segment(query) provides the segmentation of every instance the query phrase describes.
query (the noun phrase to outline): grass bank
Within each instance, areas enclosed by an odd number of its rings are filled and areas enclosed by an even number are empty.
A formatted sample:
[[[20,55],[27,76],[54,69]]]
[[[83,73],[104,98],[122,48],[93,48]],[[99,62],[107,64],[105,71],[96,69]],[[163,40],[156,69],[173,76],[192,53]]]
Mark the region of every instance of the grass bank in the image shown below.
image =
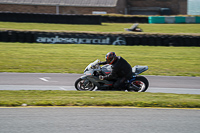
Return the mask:
[[[38,23],[26,23],[8,22],[0,22],[0,30],[13,30],[40,31],[65,31],[72,31],[76,32],[80,31],[89,32],[118,32],[131,33],[127,31],[124,31],[124,28],[128,28],[132,26],[132,23],[102,23],[102,25],[85,25],[65,24],[58,24]],[[199,30],[200,28],[200,24],[140,24],[139,27],[143,29],[144,32],[151,33],[182,33],[180,34],[187,33],[191,33],[200,34]]]
[[[29,91],[24,90],[20,91],[0,91],[0,106],[9,106],[7,107],[16,106],[20,106],[24,105],[31,106],[120,106],[143,107],[164,107],[169,108],[167,107],[174,108],[200,108],[200,95],[180,94],[153,93],[145,93],[123,92],[99,92],[95,91],[93,92],[67,91],[37,91],[31,90]]]
[[[0,42],[0,72],[19,72],[42,73],[83,73],[84,68],[91,62],[97,59],[104,61],[106,53],[110,51],[115,51],[117,55],[124,57],[132,66],[137,65],[149,65],[149,70],[144,73],[144,75],[156,75],[179,76],[200,76],[200,53],[199,55],[200,47],[169,47],[147,46],[124,46],[102,45],[73,44],[39,44],[17,43],[4,43]]]

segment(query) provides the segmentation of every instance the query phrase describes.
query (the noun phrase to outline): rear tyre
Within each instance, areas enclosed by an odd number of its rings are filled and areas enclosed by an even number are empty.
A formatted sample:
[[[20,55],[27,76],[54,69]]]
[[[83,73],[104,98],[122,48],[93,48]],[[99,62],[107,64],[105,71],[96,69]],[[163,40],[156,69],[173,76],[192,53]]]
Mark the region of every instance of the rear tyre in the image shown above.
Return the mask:
[[[95,84],[90,81],[86,79],[82,79],[80,78],[76,80],[75,84],[75,88],[79,91],[93,91],[95,87]]]
[[[132,84],[132,86],[134,85],[140,88],[138,89],[140,90],[136,90],[136,92],[144,92],[148,89],[149,83],[148,81],[145,77],[141,76],[137,76],[135,80],[132,82],[131,81],[130,87]]]

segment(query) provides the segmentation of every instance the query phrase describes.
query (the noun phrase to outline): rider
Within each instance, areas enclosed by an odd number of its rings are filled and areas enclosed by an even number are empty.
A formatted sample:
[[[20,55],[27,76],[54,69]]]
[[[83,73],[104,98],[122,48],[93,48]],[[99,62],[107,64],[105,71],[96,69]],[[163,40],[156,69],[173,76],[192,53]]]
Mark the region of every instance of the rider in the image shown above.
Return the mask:
[[[108,64],[112,65],[111,69],[112,67],[111,73],[105,76],[100,75],[99,78],[99,79],[104,80],[104,79],[107,80],[113,80],[113,79],[117,81],[113,84],[113,87],[118,90],[123,89],[125,81],[131,78],[132,76],[132,68],[130,64],[124,59],[120,56],[116,56],[115,52],[111,52],[107,53],[105,57],[106,59],[106,61],[98,63],[100,64],[98,65],[103,65]]]

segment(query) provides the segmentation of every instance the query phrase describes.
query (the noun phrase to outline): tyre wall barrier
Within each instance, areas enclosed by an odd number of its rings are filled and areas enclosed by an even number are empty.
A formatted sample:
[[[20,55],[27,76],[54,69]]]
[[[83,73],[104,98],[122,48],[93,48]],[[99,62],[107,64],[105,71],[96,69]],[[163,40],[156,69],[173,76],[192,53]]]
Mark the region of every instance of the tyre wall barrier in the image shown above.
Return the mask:
[[[176,16],[150,16],[148,17],[148,21],[150,24],[155,23],[200,23],[200,17],[192,17]]]
[[[101,16],[99,15],[65,15],[47,14],[41,14],[23,13],[18,13],[4,12],[0,12],[0,21],[15,22],[29,22],[46,23],[53,23],[70,24],[95,24],[100,25],[101,23]]]
[[[121,17],[107,16],[102,16],[102,22],[111,23],[148,23],[148,17]]]
[[[14,31],[10,30],[8,31],[0,31],[0,42],[11,42],[32,43],[38,43],[59,44],[90,44],[111,45],[128,45],[133,46],[137,45],[152,46],[200,46],[200,36],[186,35],[173,35],[145,34],[114,34],[106,33],[108,34],[87,33],[78,33],[56,32],[48,32],[26,31]]]

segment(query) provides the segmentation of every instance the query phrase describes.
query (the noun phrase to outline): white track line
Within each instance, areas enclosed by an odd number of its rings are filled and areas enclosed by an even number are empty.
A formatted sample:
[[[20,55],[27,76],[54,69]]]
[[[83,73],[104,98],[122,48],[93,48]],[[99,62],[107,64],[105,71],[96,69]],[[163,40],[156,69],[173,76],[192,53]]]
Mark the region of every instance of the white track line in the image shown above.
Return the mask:
[[[49,80],[46,80],[50,78],[48,77],[44,77],[42,78],[38,78],[42,80],[42,81],[49,82]]]

